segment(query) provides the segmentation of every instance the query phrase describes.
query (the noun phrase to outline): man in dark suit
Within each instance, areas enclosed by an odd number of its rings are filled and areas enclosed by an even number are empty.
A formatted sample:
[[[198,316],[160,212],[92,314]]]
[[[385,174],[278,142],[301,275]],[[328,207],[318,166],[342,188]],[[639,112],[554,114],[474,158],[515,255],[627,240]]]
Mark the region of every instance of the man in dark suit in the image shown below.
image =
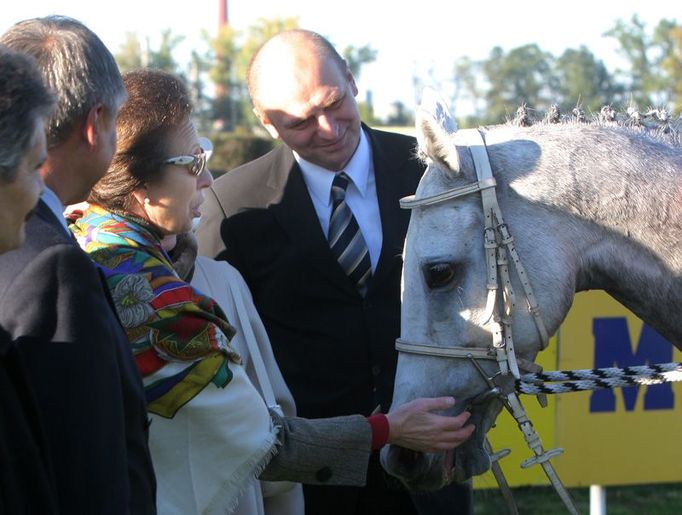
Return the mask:
[[[415,138],[370,129],[361,123],[355,97],[358,90],[348,66],[327,40],[312,32],[299,30],[283,32],[269,40],[252,58],[247,80],[256,115],[271,135],[284,143],[263,157],[239,167],[216,182],[203,207],[203,221],[198,233],[201,254],[230,261],[244,276],[271,339],[275,355],[302,417],[316,418],[357,413],[368,414],[378,407],[386,411],[390,407],[397,359],[394,342],[400,331],[400,294],[401,254],[410,214],[399,207],[399,198],[414,193],[424,168],[414,156]],[[366,488],[304,486],[307,514],[411,514],[416,512],[407,492],[382,471],[376,455],[371,459]],[[469,511],[469,489],[456,487],[446,495]],[[422,514],[435,514],[428,501],[415,497]]]
[[[55,100],[45,84],[34,62],[30,57],[0,45],[0,254],[17,248],[23,243],[25,220],[38,201],[43,185],[38,170],[46,157],[45,123],[54,110]],[[42,422],[31,386],[26,379],[26,374],[15,344],[0,325],[0,513],[37,513],[48,515],[58,514],[53,477]]]
[[[0,324],[17,344],[45,426],[49,457],[52,464],[60,513],[134,513],[155,514],[155,481],[147,444],[147,417],[141,381],[132,358],[130,348],[97,269],[72,238],[62,215],[64,206],[84,200],[93,184],[106,172],[116,145],[115,118],[126,92],[114,59],[98,37],[83,25],[69,18],[53,16],[18,23],[0,38],[2,44],[33,56],[46,81],[57,96],[57,109],[47,126],[48,156],[40,171],[46,188],[33,215],[27,221],[25,246],[0,256]]]

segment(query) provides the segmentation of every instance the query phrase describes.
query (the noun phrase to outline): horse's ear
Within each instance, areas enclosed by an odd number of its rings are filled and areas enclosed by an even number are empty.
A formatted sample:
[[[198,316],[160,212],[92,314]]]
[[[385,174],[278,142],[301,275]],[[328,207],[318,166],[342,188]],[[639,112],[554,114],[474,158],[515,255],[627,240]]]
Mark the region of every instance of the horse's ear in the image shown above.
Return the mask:
[[[454,172],[459,172],[460,166],[457,150],[454,141],[454,136],[457,130],[457,124],[441,97],[432,88],[424,88],[422,95],[422,100],[416,114],[416,131],[420,151],[431,159],[442,163]]]

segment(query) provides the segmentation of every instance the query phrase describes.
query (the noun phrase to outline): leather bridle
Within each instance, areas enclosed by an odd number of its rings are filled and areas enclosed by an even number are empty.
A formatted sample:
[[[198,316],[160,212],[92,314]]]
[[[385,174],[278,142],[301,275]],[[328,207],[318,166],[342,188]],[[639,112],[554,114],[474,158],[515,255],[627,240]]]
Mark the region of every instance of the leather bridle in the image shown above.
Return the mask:
[[[539,369],[537,365],[516,356],[512,332],[512,308],[517,305],[509,273],[510,259],[524,291],[527,307],[533,318],[541,343],[541,350],[547,346],[549,338],[536,298],[515,247],[513,238],[503,219],[496,193],[496,184],[489,161],[483,130],[469,129],[457,132],[471,153],[478,181],[428,197],[416,198],[411,196],[401,199],[400,204],[403,209],[423,208],[480,192],[484,218],[484,249],[486,258],[487,296],[484,319],[491,329],[492,343],[488,348],[444,346],[411,341],[400,338],[396,340],[396,350],[404,353],[469,360],[482,376],[490,389],[477,397],[484,399],[493,396],[499,399],[516,420],[528,445],[536,455],[522,463],[523,468],[536,464],[540,464],[570,513],[577,514],[577,509],[549,460],[564,451],[562,449],[544,450],[539,437],[528,417],[515,389],[515,381],[521,378],[520,368],[531,371]],[[497,362],[499,371],[490,378],[480,365],[478,360],[492,360]],[[502,489],[504,484],[499,477],[502,473],[493,461],[493,471]],[[515,507],[510,506],[510,511],[515,512]]]
[[[518,380],[520,375],[512,334],[511,315],[512,308],[515,304],[515,295],[511,284],[509,272],[509,260],[511,259],[524,290],[529,310],[533,317],[541,342],[541,350],[547,346],[549,337],[533,291],[515,247],[513,238],[503,219],[496,193],[496,182],[493,176],[482,131],[473,129],[458,131],[458,135],[462,135],[472,157],[478,181],[431,196],[416,199],[414,195],[401,199],[400,204],[402,209],[411,209],[434,205],[480,192],[484,216],[484,246],[486,259],[487,287],[487,298],[484,319],[491,327],[492,339],[492,346],[487,349],[464,347],[445,347],[414,342],[398,339],[396,343],[396,349],[403,352],[450,357],[468,358],[469,354],[477,359],[496,360],[502,374],[509,372]]]

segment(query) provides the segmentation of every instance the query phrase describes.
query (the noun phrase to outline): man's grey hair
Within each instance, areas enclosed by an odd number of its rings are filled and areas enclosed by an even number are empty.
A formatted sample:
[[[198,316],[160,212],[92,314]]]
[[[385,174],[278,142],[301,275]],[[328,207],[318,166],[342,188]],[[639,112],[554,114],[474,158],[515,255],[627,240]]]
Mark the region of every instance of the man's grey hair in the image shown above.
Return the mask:
[[[0,183],[11,183],[16,177],[20,161],[29,150],[33,142],[36,121],[41,118],[47,118],[54,110],[55,98],[45,85],[34,60],[29,56],[0,45]]]
[[[69,17],[53,15],[42,18],[29,19],[16,24],[0,37],[0,44],[4,44],[13,49],[31,55],[36,61],[45,81],[57,96],[57,108],[47,127],[48,148],[52,148],[64,142],[76,126],[80,124],[91,108],[101,102],[112,114],[125,97],[125,90],[118,67],[112,55],[97,35],[80,22]]]

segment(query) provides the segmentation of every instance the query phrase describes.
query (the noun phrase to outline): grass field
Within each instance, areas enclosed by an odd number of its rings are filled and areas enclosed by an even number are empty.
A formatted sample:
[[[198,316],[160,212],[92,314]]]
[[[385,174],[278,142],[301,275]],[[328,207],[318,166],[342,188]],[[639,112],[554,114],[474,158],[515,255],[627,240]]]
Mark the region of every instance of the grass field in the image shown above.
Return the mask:
[[[682,483],[669,484],[608,487],[606,497],[607,511],[608,515],[682,515]],[[535,487],[514,488],[513,491],[520,515],[560,515],[568,513],[560,499],[551,487]],[[508,511],[499,490],[474,490],[474,515],[506,515]],[[589,515],[589,488],[573,488],[570,492],[581,514]]]

